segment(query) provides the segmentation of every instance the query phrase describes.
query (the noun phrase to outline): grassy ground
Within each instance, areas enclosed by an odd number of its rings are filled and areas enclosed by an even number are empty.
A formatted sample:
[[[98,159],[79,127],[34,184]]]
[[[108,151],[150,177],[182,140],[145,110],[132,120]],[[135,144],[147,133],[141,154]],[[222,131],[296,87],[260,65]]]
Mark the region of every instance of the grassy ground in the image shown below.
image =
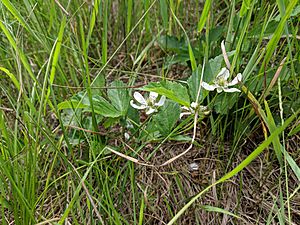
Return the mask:
[[[93,0],[79,1],[1,0],[0,5],[0,79],[0,184],[1,224],[210,224],[300,224],[300,121],[299,117],[300,101],[300,6],[297,0],[257,1],[185,1],[163,0],[125,1]],[[135,110],[130,103],[136,90],[146,97],[151,90],[167,98],[165,104],[148,116],[144,110]],[[234,86],[239,92],[230,93],[204,90],[203,81],[213,85],[216,75],[226,66],[230,72],[230,81],[241,72],[242,80]],[[192,101],[207,107],[206,111],[191,108]],[[184,105],[192,114],[180,118]]]

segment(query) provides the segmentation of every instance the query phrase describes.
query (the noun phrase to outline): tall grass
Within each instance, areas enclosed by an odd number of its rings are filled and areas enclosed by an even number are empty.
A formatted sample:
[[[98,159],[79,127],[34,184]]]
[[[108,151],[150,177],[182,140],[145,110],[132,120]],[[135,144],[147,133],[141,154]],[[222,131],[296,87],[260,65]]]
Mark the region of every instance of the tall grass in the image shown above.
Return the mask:
[[[277,190],[280,194],[279,200],[274,200],[274,211],[269,212],[269,224],[277,220],[281,224],[291,224],[293,220],[290,201],[296,193],[290,193],[289,171],[300,181],[300,169],[294,154],[287,150],[288,137],[285,132],[288,128],[292,137],[298,137],[299,123],[299,37],[299,1],[253,2],[245,1],[179,1],[170,0],[140,1],[65,1],[1,0],[0,5],[0,81],[0,184],[1,224],[143,224],[157,222],[155,218],[161,216],[165,223],[174,224],[198,200],[210,189],[227,181],[240,172],[267,148],[280,167]],[[186,84],[184,73],[192,74],[211,59],[222,54],[220,44],[223,39],[228,52],[234,50],[234,55],[230,58],[232,74],[242,72],[244,79],[243,93],[234,104],[227,114],[211,115],[205,123],[210,134],[220,141],[231,143],[230,154],[225,163],[226,171],[214,182],[192,197],[185,193],[184,178],[178,171],[164,171],[170,178],[178,193],[174,193],[171,187],[169,195],[163,195],[162,199],[148,190],[152,188],[138,181],[144,167],[111,152],[107,146],[112,146],[126,156],[135,158],[140,157],[147,161],[154,160],[156,153],[165,146],[176,141],[171,139],[177,134],[187,142],[191,140],[187,135],[193,126],[192,121],[184,120],[178,123],[171,133],[164,138],[149,143],[142,140],[142,134],[147,132],[147,120],[140,126],[139,135],[131,139],[130,145],[123,141],[124,132],[113,118],[106,119],[98,115],[93,98],[101,93],[105,96],[113,80],[124,80],[131,89],[154,80],[178,80]],[[232,166],[241,150],[240,144],[258,129],[265,140],[255,148],[252,153],[237,166]],[[75,106],[67,111],[59,110],[58,104],[80,92],[88,98],[91,105],[91,111],[83,114],[80,108]],[[180,50],[160,49],[157,44],[163,35],[184,40],[183,46],[177,46]],[[204,206],[201,210],[234,216],[239,222],[243,216],[216,206]],[[184,65],[184,72],[169,77],[168,71],[172,71],[171,63]],[[210,96],[206,101],[211,104],[219,99],[215,96]],[[201,217],[195,212],[192,216],[201,225]],[[67,118],[73,117],[74,124],[66,123]],[[162,173],[158,166],[150,173]],[[159,209],[165,207],[164,215],[160,215]],[[151,152],[143,152],[151,145]],[[194,143],[198,148],[203,143]],[[186,52],[179,52],[186,47]],[[168,184],[172,182],[161,179]]]

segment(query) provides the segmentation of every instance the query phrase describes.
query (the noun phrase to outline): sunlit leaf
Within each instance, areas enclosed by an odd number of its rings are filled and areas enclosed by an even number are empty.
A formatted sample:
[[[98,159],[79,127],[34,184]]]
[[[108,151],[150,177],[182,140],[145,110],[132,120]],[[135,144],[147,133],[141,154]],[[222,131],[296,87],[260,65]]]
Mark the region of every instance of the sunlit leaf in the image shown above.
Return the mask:
[[[163,82],[151,83],[150,83],[142,88],[140,89],[146,91],[150,91],[157,92],[158,94],[166,96],[168,98],[173,100],[178,103],[182,105],[188,106],[190,105],[190,101],[187,89],[182,85],[178,83],[169,81],[161,81]]]
[[[162,135],[167,136],[172,130],[172,129],[179,118],[180,112],[180,108],[178,104],[172,101],[166,101],[164,105],[160,108],[158,113],[157,114],[153,116],[153,120],[151,122],[155,124],[156,129],[159,130]]]
[[[122,115],[126,115],[126,114],[128,110],[130,98],[129,97],[128,91],[125,89],[124,84],[122,81],[113,81],[111,85],[112,88],[108,90],[107,95],[108,93],[108,98],[109,98],[113,106],[118,110],[119,110]]]

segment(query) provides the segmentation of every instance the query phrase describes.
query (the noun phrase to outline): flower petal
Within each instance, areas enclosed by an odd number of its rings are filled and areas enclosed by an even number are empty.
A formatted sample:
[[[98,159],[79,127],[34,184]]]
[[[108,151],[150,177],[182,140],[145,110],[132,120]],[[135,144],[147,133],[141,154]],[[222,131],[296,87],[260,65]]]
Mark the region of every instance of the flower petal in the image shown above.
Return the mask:
[[[241,82],[242,80],[242,74],[240,73],[238,73],[236,77],[237,77],[238,81]]]
[[[232,81],[228,83],[228,86],[232,86],[237,84],[242,81],[242,76],[240,72],[238,75],[237,73],[237,75]]]
[[[196,102],[192,102],[191,104],[191,108],[196,109],[198,105]]]
[[[224,66],[216,77],[216,79],[221,79],[228,80],[228,79],[230,75],[229,70],[225,67]]]
[[[129,121],[126,121],[126,128],[129,129],[133,129],[134,128],[133,124]]]
[[[143,105],[147,105],[147,103],[144,97],[138,92],[134,92],[134,95],[133,95],[137,102],[138,102]]]
[[[150,101],[153,102],[155,101],[158,96],[158,93],[154,92],[150,92],[149,97]]]
[[[160,102],[155,103],[155,106],[159,106],[157,107],[164,105],[166,98],[165,96],[161,96],[161,97],[159,101]]]
[[[207,106],[204,106],[200,105],[199,109],[202,114],[205,115],[209,115],[210,113],[210,111]]]
[[[199,109],[201,112],[209,110],[208,109],[208,107],[206,106],[200,105]]]
[[[186,107],[187,106],[182,106],[181,109],[183,110],[190,111],[190,108]]]
[[[142,105],[144,104],[140,105],[136,105],[132,99],[130,102],[130,104],[131,106],[136,109],[143,109],[147,108],[147,105]]]
[[[205,89],[209,91],[212,91],[216,88],[218,87],[215,85],[211,85],[205,82],[202,82],[201,86]]]
[[[235,88],[224,88],[224,92],[231,92],[229,93],[236,92],[241,92],[239,89]]]
[[[190,112],[182,112],[184,113],[180,113],[180,120],[183,116],[187,115],[190,115],[192,113]]]
[[[224,88],[220,86],[218,87],[217,88],[217,92],[220,93],[224,90]]]
[[[147,116],[148,115],[153,113],[157,111],[155,108],[149,107],[148,108],[146,111]]]
[[[199,164],[198,164],[194,162],[190,164],[189,165],[189,170],[191,171],[195,171],[199,170]]]
[[[130,139],[130,135],[126,132],[124,134],[125,140],[129,140]]]

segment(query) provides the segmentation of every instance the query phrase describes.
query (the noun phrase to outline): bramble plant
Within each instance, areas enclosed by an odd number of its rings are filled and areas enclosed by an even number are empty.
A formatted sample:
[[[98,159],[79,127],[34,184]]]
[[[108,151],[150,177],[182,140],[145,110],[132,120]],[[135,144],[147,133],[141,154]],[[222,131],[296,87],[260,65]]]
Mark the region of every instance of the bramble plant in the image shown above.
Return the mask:
[[[191,85],[182,85],[176,82],[163,81],[159,82],[151,82],[140,89],[145,91],[149,91],[148,97],[144,97],[139,91],[134,91],[133,98],[130,102],[131,107],[136,110],[145,110],[146,115],[155,114],[154,118],[148,120],[144,126],[149,128],[146,130],[150,133],[156,134],[154,139],[161,137],[165,137],[169,135],[177,122],[184,116],[191,115],[193,116],[196,112],[203,118],[211,113],[211,111],[208,106],[203,106],[196,102],[190,102],[191,98],[188,93],[195,97],[197,93],[201,94],[201,87],[208,91],[212,91],[217,90],[217,93],[226,92],[242,92],[238,89],[229,87],[236,85],[242,81],[242,76],[240,72],[230,83],[228,80],[230,76],[228,68],[223,67],[213,79],[212,77],[212,85],[198,79],[201,82],[197,85],[198,89],[191,89]],[[128,114],[128,91],[124,89],[118,89],[125,86],[122,82],[118,81],[111,84],[111,89],[108,90],[108,97],[111,102],[110,104],[105,98],[98,95],[92,95],[93,103],[91,104],[85,95],[81,99],[77,97],[81,95],[76,94],[71,101],[66,101],[59,104],[59,109],[65,109],[69,107],[76,108],[86,109],[80,112],[90,111],[92,110],[90,106],[93,104],[96,113],[105,118],[114,117],[131,118]],[[129,140],[129,133],[124,134],[125,139]],[[139,127],[142,121],[137,121]],[[202,98],[201,101],[204,102],[206,98]],[[106,110],[100,110],[105,106]],[[73,123],[70,119],[67,123]],[[214,105],[209,106],[213,109]],[[161,126],[166,128],[162,130]],[[107,112],[111,109],[111,113]],[[193,78],[190,76],[189,80]],[[164,125],[169,124],[168,127]],[[235,102],[231,102],[233,105]]]
[[[74,224],[92,225],[193,224],[300,224],[299,211],[300,170],[299,166],[300,98],[300,41],[299,30],[300,6],[297,0],[256,1],[242,0],[228,1],[132,0],[116,1],[102,0],[70,1],[0,0],[0,174],[0,224],[33,225],[49,224],[53,225]]]

